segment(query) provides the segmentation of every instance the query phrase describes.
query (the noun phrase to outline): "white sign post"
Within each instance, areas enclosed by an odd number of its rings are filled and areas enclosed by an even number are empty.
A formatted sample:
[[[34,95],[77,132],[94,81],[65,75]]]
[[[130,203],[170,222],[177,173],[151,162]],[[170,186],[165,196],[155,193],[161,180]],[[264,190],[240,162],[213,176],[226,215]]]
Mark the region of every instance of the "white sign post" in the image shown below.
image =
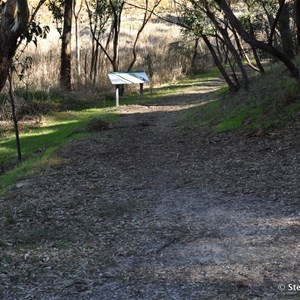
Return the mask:
[[[116,85],[116,107],[119,107],[119,87],[120,86]]]
[[[140,93],[141,99],[143,96],[143,84],[145,83],[149,83],[150,81],[148,77],[145,72],[135,71],[137,72],[112,72],[108,73],[109,78],[112,84],[116,86],[116,107],[120,106],[119,105],[119,89],[120,91],[119,85],[130,84],[140,84]]]

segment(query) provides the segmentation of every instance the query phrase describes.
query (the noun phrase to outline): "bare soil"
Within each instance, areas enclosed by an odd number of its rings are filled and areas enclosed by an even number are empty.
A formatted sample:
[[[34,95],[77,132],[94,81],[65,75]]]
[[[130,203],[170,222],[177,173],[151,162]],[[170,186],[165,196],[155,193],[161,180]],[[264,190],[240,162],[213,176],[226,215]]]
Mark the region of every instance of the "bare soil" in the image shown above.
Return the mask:
[[[120,108],[121,120],[111,126],[93,125],[93,134],[89,137],[69,144],[60,150],[59,156],[64,160],[62,164],[44,173],[17,184],[10,193],[0,199],[0,299],[94,299],[188,299],[300,299],[300,292],[297,288],[300,284],[300,184],[299,125],[275,131],[237,132],[217,134],[194,131],[182,131],[177,122],[185,110],[206,100],[209,92],[216,88],[219,83],[212,83],[188,94],[160,99],[155,102],[141,105],[124,106]]]

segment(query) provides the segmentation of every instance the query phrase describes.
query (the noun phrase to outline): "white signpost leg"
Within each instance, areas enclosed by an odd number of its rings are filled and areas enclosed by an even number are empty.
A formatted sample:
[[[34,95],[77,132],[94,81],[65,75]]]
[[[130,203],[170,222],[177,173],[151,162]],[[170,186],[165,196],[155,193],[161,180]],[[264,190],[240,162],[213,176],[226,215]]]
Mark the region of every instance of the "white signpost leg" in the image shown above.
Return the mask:
[[[116,107],[119,107],[119,87],[117,84],[116,89]]]

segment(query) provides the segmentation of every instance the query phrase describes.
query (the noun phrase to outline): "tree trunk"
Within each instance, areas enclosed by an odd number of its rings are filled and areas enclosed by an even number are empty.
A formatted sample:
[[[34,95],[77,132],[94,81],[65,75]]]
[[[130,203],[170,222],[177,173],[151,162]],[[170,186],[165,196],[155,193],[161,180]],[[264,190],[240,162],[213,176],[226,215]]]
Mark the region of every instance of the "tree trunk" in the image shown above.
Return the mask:
[[[96,45],[96,41],[93,37],[92,41],[92,45],[91,54],[90,66],[89,77],[90,81],[92,81],[93,75],[94,66],[95,58],[95,51]]]
[[[257,65],[261,72],[262,73],[266,72],[265,71],[260,60],[256,47],[255,47],[252,45],[250,45],[251,49],[252,49],[253,55],[255,59]],[[255,31],[252,24],[250,19],[249,18],[249,23],[250,33],[254,38],[255,36]]]
[[[278,24],[278,28],[280,33],[282,44],[283,53],[288,57],[293,58],[295,56],[293,35],[292,33],[290,21],[290,14],[291,10],[290,3],[285,3],[283,7],[282,12],[279,18]]]
[[[238,48],[241,56],[245,57],[246,60],[249,66],[249,67],[258,72],[263,73],[264,73],[264,69],[260,61],[255,48],[251,47],[257,64],[257,68],[255,65],[253,65],[249,57],[248,56],[247,52],[240,41],[239,37],[237,33],[233,27],[232,29],[231,29],[234,35],[236,42]]]
[[[226,45],[229,51],[231,52],[232,56],[239,67],[242,77],[242,86],[244,89],[248,89],[248,75],[244,65],[238,52],[233,45],[228,35],[227,30],[224,29],[222,34],[224,38],[225,42]],[[234,73],[235,75],[235,72]]]
[[[29,13],[27,0],[8,0],[0,16],[0,91],[2,90],[6,82],[12,62],[12,58],[14,57],[16,50],[18,46],[18,38],[26,31],[29,15]]]
[[[237,75],[235,67],[235,63],[232,63],[231,57],[230,57],[228,48],[225,43],[222,44],[223,52],[225,53],[226,59],[230,68],[232,73],[231,77],[233,78],[235,83],[238,88],[240,87],[240,83]]]
[[[21,147],[19,135],[18,119],[17,119],[15,103],[15,99],[13,94],[13,90],[12,73],[9,71],[8,77],[9,81],[9,96],[12,112],[12,116],[14,125],[16,141],[17,154],[19,163],[22,160]]]
[[[81,83],[80,82],[81,69],[80,64],[80,47],[79,30],[80,22],[79,24],[79,19],[80,13],[82,9],[83,3],[83,1],[80,1],[78,10],[76,11],[77,4],[77,0],[73,0],[74,5],[73,7],[74,13],[75,33],[75,59],[76,57],[75,64],[76,70],[77,84]]]
[[[215,64],[218,68],[220,72],[225,80],[229,87],[229,90],[233,91],[237,91],[238,90],[238,86],[235,85],[230,78],[222,64],[218,57],[218,56],[215,51],[207,36],[203,34],[201,34],[201,36],[203,39],[208,48],[209,49],[212,56]]]
[[[199,40],[198,36],[197,39],[196,37],[194,43],[193,54],[191,60],[190,72],[191,74],[195,74],[196,70],[197,72],[196,61],[198,53]]]
[[[295,20],[297,32],[297,43],[299,49],[300,46],[300,0],[295,0]]]
[[[65,0],[64,15],[64,20],[62,37],[61,60],[60,81],[61,87],[62,89],[71,90],[71,38],[72,16],[72,7],[73,1],[71,0]]]
[[[99,52],[99,44],[96,44],[95,53],[95,57],[93,69],[93,86],[95,86],[98,73],[98,68]]]
[[[242,84],[243,88],[248,89],[248,76],[246,70],[240,57],[238,52],[233,45],[227,31],[227,28],[223,28],[219,23],[212,11],[210,10],[209,5],[206,4],[205,7],[206,9],[206,13],[208,17],[212,22],[217,30],[219,31],[223,38],[223,40],[226,45],[228,50],[231,52],[232,56],[239,67],[241,72],[242,78]]]
[[[133,67],[136,61],[137,57],[137,50],[136,52],[137,45],[139,38],[145,27],[151,18],[156,8],[158,7],[162,0],[157,0],[154,4],[153,8],[150,11],[149,6],[149,0],[145,0],[145,5],[144,16],[142,24],[140,28],[137,33],[135,40],[133,44],[132,52],[133,56],[132,61],[131,61],[127,70],[129,73]],[[149,11],[149,15],[148,13]]]
[[[272,25],[270,29],[269,44],[272,45],[273,43],[273,38],[275,34],[277,25],[281,16],[283,10],[285,5],[285,0],[278,0],[279,4],[279,9],[278,9],[276,14],[275,19],[272,17],[269,19],[273,19]]]
[[[115,72],[119,70],[119,45],[120,31],[121,21],[123,10],[125,3],[125,1],[121,1],[121,3],[119,3],[119,8],[117,3],[116,5],[112,0],[111,0],[109,2],[112,10],[113,16],[112,27],[113,25],[113,34],[114,32],[113,39],[113,50],[112,63],[113,71],[115,71]]]
[[[222,63],[226,64],[227,63],[226,58],[227,60],[226,55],[224,59],[223,54],[221,50],[221,47],[217,33],[217,31],[215,31],[215,37],[216,47],[217,53],[219,57],[221,63],[224,64]]]

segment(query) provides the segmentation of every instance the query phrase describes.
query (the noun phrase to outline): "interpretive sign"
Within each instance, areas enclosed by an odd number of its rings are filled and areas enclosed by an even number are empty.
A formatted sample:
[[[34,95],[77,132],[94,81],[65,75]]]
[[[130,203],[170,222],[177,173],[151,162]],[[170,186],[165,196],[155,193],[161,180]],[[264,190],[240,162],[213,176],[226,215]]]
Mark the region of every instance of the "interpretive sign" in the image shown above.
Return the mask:
[[[112,84],[114,85],[131,84],[137,84],[146,83],[151,82],[145,72],[109,72],[108,75]]]
[[[118,108],[119,104],[119,87],[120,85],[129,84],[140,84],[140,92],[141,98],[143,95],[143,84],[145,83],[149,83],[150,81],[148,77],[145,72],[139,71],[134,71],[132,72],[112,72],[108,73],[109,78],[112,84],[117,86],[116,87],[116,105]]]

